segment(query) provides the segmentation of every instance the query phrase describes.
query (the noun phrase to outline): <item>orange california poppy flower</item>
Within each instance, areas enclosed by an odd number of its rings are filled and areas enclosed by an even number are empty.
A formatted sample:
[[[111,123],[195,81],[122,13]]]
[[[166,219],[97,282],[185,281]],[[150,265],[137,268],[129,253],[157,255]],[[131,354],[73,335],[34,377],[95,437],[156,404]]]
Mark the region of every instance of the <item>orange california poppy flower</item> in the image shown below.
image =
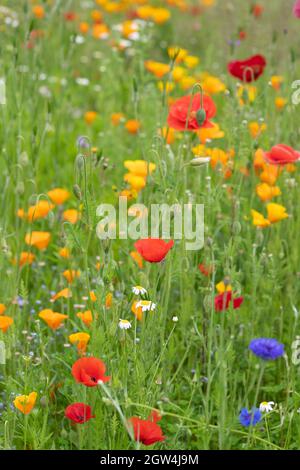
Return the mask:
[[[89,327],[91,324],[93,320],[93,318],[91,310],[87,310],[87,311],[77,313],[77,317],[81,319],[84,324]]]
[[[61,205],[65,202],[70,198],[70,194],[68,190],[61,188],[54,188],[47,193],[52,202],[57,205]]]
[[[19,260],[19,266],[21,267],[27,264],[33,264],[31,263],[35,260],[35,256],[33,253],[29,252],[21,252]],[[14,259],[13,262],[15,265],[17,261],[17,259]]]
[[[48,232],[38,231],[34,231],[26,234],[25,239],[26,244],[30,245],[31,246],[35,246],[37,249],[42,250],[46,249],[49,244],[51,238],[51,234]]]
[[[106,24],[102,23],[95,23],[93,26],[93,37],[97,39],[105,39],[107,36],[109,32],[109,30]]]
[[[256,227],[262,228],[266,227],[270,225],[270,221],[263,216],[262,214],[257,211],[253,210],[251,210],[251,214],[253,219],[253,225],[258,226]]]
[[[50,328],[54,330],[58,329],[64,320],[68,318],[68,316],[60,313],[54,312],[50,309],[44,309],[39,313],[39,317],[43,320],[45,321],[45,322]]]
[[[43,19],[45,16],[45,11],[43,7],[44,6],[39,5],[35,5],[34,7],[33,5],[32,11],[34,15],[37,19]]]
[[[68,269],[63,272],[63,275],[70,285],[76,278],[79,278],[81,273],[80,272],[79,270],[72,270]]]
[[[261,181],[268,184],[272,186],[275,185],[276,182],[280,174],[281,170],[281,168],[277,166],[270,164],[266,164],[263,171],[259,176],[259,177]]]
[[[48,200],[40,200],[34,205],[29,207],[27,214],[27,219],[28,217],[29,222],[32,222],[39,219],[45,218],[48,214],[54,207],[53,203],[52,205]]]
[[[8,316],[2,315],[0,317],[0,331],[1,329],[4,334],[13,323],[14,322],[12,318]]]
[[[118,126],[120,123],[125,117],[123,113],[119,112],[115,113],[114,112],[111,116],[111,122],[114,126]]]
[[[0,303],[0,315],[2,315],[6,310],[6,306],[4,304]]]
[[[139,176],[133,173],[128,173],[124,175],[124,181],[128,183],[132,189],[138,192],[143,189],[146,185],[146,178],[141,176]]]
[[[65,247],[64,247],[59,250],[59,254],[62,258],[69,259],[70,257],[70,252],[69,248]]]
[[[86,22],[80,22],[79,26],[79,30],[81,33],[82,34],[86,34],[89,30],[89,24]]]
[[[277,186],[270,186],[269,184],[265,183],[261,183],[256,186],[256,193],[260,199],[264,202],[271,200],[274,197],[281,195],[281,191],[279,187]]]
[[[84,116],[84,117],[86,124],[91,125],[96,120],[97,116],[97,112],[93,111],[87,111]]]
[[[138,301],[134,301],[132,305],[131,310],[135,316],[136,316],[137,320],[141,321],[143,317],[143,313],[142,308],[141,306],[137,307]]]
[[[87,333],[83,332],[79,332],[77,333],[72,334],[69,336],[69,340],[71,344],[76,344],[78,351],[80,354],[84,354],[86,351],[87,345],[90,339],[90,335]]]
[[[144,65],[147,71],[148,71],[154,75],[158,78],[161,78],[168,73],[169,73],[170,69],[170,65],[150,60],[146,60],[144,63]]]
[[[268,203],[267,206],[268,219],[271,223],[275,223],[280,221],[286,218],[290,215],[287,214],[286,209],[285,207],[279,204],[273,203]]]
[[[124,166],[130,173],[131,174],[142,177],[147,177],[149,175],[151,175],[156,168],[156,166],[154,163],[148,162],[144,160],[128,160],[124,161]]]
[[[17,396],[13,402],[15,407],[25,415],[29,414],[34,407],[36,402],[37,394],[36,392],[33,392],[28,395],[23,395]]]
[[[131,258],[135,261],[140,269],[144,268],[143,267],[143,259],[141,255],[136,251],[131,251],[130,254]]]
[[[75,209],[68,209],[63,212],[63,220],[68,222],[72,224],[74,224],[79,220],[80,216],[79,212]]]
[[[112,293],[108,293],[106,296],[105,302],[105,306],[107,309],[111,307],[112,305],[113,296]]]
[[[135,119],[130,119],[132,120],[128,120],[125,124],[125,127],[130,134],[137,134],[140,129],[141,125],[139,121]]]
[[[72,294],[71,289],[67,288],[64,289],[55,294],[51,297],[51,301],[53,302],[58,299],[61,298],[68,298],[72,297]]]

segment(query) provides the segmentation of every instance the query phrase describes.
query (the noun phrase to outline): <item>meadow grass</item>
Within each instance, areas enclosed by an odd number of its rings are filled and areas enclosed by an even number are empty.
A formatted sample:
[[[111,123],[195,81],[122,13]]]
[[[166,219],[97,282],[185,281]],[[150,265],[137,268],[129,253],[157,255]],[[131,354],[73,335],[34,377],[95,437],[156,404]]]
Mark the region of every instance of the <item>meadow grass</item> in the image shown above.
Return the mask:
[[[46,15],[38,20],[31,11],[37,2],[20,0],[1,2],[18,14],[18,26],[13,27],[0,15],[0,76],[6,79],[6,105],[0,105],[1,259],[0,301],[14,322],[6,332],[0,331],[6,357],[0,365],[0,449],[136,449],[144,446],[130,438],[123,420],[135,415],[145,419],[154,408],[160,410],[165,441],[154,445],[158,449],[298,449],[300,438],[300,369],[292,360],[292,345],[299,331],[299,232],[299,173],[282,172],[278,181],[282,194],[275,201],[285,206],[290,217],[262,230],[252,225],[251,208],[265,214],[265,203],[259,200],[255,190],[259,180],[252,162],[258,147],[267,150],[281,142],[299,149],[299,107],[292,103],[292,83],[300,78],[299,21],[292,16],[292,1],[259,1],[266,8],[259,19],[250,12],[252,2],[236,1],[216,2],[199,13],[190,11],[202,2],[186,1],[187,12],[158,1],[147,2],[171,10],[171,18],[163,24],[145,23],[139,38],[123,50],[116,46],[122,35],[113,26],[125,21],[125,12],[111,14],[93,1],[41,1]],[[203,203],[205,208],[205,245],[200,251],[185,251],[185,240],[177,241],[162,264],[144,263],[142,270],[132,258],[133,240],[100,241],[96,234],[96,207],[101,203],[117,204],[118,195],[125,187],[123,161],[140,159],[155,163],[157,167],[136,199],[147,206],[156,203]],[[174,60],[168,56],[167,48],[174,45],[201,59],[192,77],[205,71],[221,80],[227,90],[212,95],[217,107],[216,119],[225,136],[207,144],[207,148],[235,149],[230,178],[224,178],[223,166],[203,165],[197,168],[187,164],[194,156],[192,150],[199,142],[195,133],[183,132],[169,145],[158,131],[166,126],[170,97],[177,98],[192,92],[178,81],[170,93],[159,91],[156,78],[144,68],[144,61],[149,59],[171,64],[171,71],[162,81],[173,80]],[[74,381],[70,369],[79,356],[75,346],[69,344],[68,335],[80,331],[90,333],[87,355],[103,359],[111,380],[104,391],[99,387],[88,388]],[[237,81],[227,73],[227,62],[259,53],[267,58],[267,69],[255,84],[258,94],[252,103],[246,98],[243,106],[236,95]],[[16,213],[36,203],[37,198],[49,200],[47,192],[54,187],[65,188],[73,195],[62,207],[55,207],[46,217],[30,222]],[[275,338],[286,346],[284,357],[264,363],[247,349],[251,339],[259,337]],[[239,309],[215,312],[216,284],[227,278],[244,301]],[[142,285],[158,308],[138,321],[131,311],[133,286]],[[110,31],[107,39],[97,39],[78,30],[79,21],[91,21],[91,10],[101,10]],[[239,422],[240,409],[258,407],[262,401],[274,401],[276,405],[256,426],[244,427]],[[97,417],[82,425],[72,425],[64,416],[65,407],[74,402],[88,403]],[[51,242],[45,251],[25,245],[25,234],[31,229],[51,232]],[[37,315],[46,307],[69,316],[60,329],[52,330]],[[38,394],[34,409],[26,416],[13,406],[14,397],[34,391]],[[112,126],[111,115],[119,112],[142,123],[138,134],[130,134],[123,125]],[[69,285],[62,274],[67,269],[81,270],[80,276],[71,285],[72,297],[50,301],[51,296]],[[268,129],[254,140],[247,125],[252,121],[265,122]],[[62,220],[62,211],[72,207],[82,214],[76,225]],[[76,315],[78,311],[91,309],[95,321],[87,328]],[[20,253],[33,252],[35,261],[19,266]],[[279,74],[284,79],[279,92],[270,85],[271,77]],[[118,328],[119,318],[130,320],[132,328],[126,331]],[[209,277],[200,273],[199,263],[215,268]],[[69,259],[62,258],[57,252],[65,245],[72,251]],[[88,110],[98,114],[90,126],[83,117]],[[274,104],[278,95],[288,100],[281,111]],[[73,10],[78,17],[73,21],[65,21],[63,14]],[[110,309],[105,306],[107,293],[114,295]],[[85,136],[86,148],[78,145],[78,136]],[[246,31],[246,38],[239,41],[239,29]],[[95,292],[97,302],[90,301],[89,291]],[[43,31],[39,37],[32,39],[35,30]],[[247,167],[247,176],[239,169]]]

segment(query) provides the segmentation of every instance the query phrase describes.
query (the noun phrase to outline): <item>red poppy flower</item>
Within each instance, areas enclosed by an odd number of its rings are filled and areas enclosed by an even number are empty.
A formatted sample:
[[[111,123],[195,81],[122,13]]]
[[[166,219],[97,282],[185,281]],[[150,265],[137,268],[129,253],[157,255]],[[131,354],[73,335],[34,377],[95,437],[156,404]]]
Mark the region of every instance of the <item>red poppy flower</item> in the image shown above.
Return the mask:
[[[90,406],[83,403],[76,403],[69,405],[65,410],[65,415],[67,418],[75,423],[82,424],[90,420],[92,418],[96,418],[94,417],[96,416],[91,414],[91,408]]]
[[[72,374],[76,381],[83,384],[88,387],[92,387],[97,386],[99,381],[106,382],[110,380],[111,377],[105,376],[106,367],[104,363],[99,359],[92,357],[84,357],[79,359],[73,364],[72,369]]]
[[[232,293],[231,291],[227,291],[216,296],[215,299],[215,310],[218,311],[223,311],[228,309],[231,302],[233,303],[233,308],[236,309],[240,307],[243,302],[243,297],[239,297],[234,299],[232,297]]]
[[[170,108],[167,122],[168,122],[169,127],[181,131],[189,130],[194,131],[200,128],[203,128],[214,127],[209,120],[215,116],[216,112],[216,106],[212,99],[209,96],[203,95],[203,110],[201,106],[201,96],[199,92],[192,97],[191,95],[185,96],[175,101],[175,102]]]
[[[150,416],[149,416],[147,420],[143,420],[137,417],[133,417],[129,419],[129,421],[133,428],[135,440],[142,443],[147,446],[151,445],[157,442],[161,442],[165,440],[165,436],[164,436],[161,428],[157,423],[161,418],[157,412],[152,412]]]
[[[300,152],[299,152],[295,150],[291,147],[283,144],[278,144],[271,148],[270,152],[266,152],[265,151],[264,156],[267,162],[274,165],[284,165],[294,163],[300,160]]]
[[[68,11],[64,13],[64,19],[67,21],[71,21],[69,22],[75,21],[77,16],[75,12],[71,11]]]
[[[170,249],[175,245],[173,239],[166,243],[164,240],[157,238],[149,238],[147,239],[142,239],[137,241],[134,245],[139,254],[143,257],[144,260],[153,263],[161,262],[165,257]]]
[[[266,59],[261,55],[256,55],[242,61],[233,61],[228,64],[228,70],[231,75],[239,79],[244,82],[249,82],[256,81],[262,74],[266,65]]]
[[[200,271],[203,275],[207,277],[211,275],[214,269],[213,270],[213,266],[206,266],[206,265],[202,263],[198,265],[198,267]]]
[[[259,4],[255,4],[254,6],[253,4],[252,10],[252,14],[257,18],[259,18],[262,14],[264,10],[264,7],[263,6]]]

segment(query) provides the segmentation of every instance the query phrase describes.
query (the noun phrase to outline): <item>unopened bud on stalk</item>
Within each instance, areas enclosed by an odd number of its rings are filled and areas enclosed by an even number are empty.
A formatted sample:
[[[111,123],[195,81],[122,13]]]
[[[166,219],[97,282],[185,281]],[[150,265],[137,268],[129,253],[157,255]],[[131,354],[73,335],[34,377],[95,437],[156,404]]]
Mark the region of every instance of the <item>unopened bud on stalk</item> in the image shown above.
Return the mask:
[[[76,157],[76,158],[75,162],[77,167],[79,171],[81,171],[84,165],[84,156],[82,154],[78,154]]]
[[[73,192],[75,196],[78,200],[81,200],[82,199],[82,195],[81,190],[78,184],[75,184],[73,187]]]
[[[24,183],[21,181],[19,181],[16,187],[16,192],[20,195],[24,193],[25,189]]]
[[[21,165],[23,166],[27,166],[29,162],[29,160],[27,152],[26,153],[25,151],[21,153],[19,159]]]
[[[198,156],[200,157],[196,157],[190,161],[190,165],[193,166],[201,166],[210,162],[210,157],[202,157]]]
[[[203,125],[204,121],[205,123],[206,117],[206,111],[202,108],[201,108],[197,111],[196,115],[196,119],[199,126]]]

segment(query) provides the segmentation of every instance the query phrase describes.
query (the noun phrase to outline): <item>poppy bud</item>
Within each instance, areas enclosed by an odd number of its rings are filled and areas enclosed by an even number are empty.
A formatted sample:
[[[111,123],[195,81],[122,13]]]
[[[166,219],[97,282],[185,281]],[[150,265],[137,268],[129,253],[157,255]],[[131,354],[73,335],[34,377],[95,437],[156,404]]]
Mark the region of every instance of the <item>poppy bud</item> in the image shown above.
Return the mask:
[[[29,162],[28,154],[26,152],[22,152],[20,155],[20,156],[19,160],[21,165],[23,166],[27,166]]]
[[[55,217],[53,212],[51,210],[48,214],[48,219],[50,227],[53,228],[55,221]]]
[[[204,121],[205,123],[206,117],[206,111],[202,108],[200,108],[196,113],[196,119],[199,126],[203,125]]]
[[[16,192],[20,195],[24,193],[25,189],[24,183],[21,181],[19,181],[16,187]]]
[[[78,184],[75,184],[73,187],[73,192],[76,198],[80,200],[82,199],[82,195],[81,190]]]
[[[241,232],[241,225],[239,221],[234,221],[232,225],[232,234],[237,235]]]
[[[190,165],[193,166],[201,166],[205,164],[210,162],[210,157],[195,157],[197,158],[193,158],[190,162]]]
[[[48,405],[48,401],[46,396],[42,396],[40,400],[40,405],[44,408],[46,408]]]
[[[78,154],[76,157],[76,158],[75,162],[77,167],[79,171],[81,171],[84,165],[84,156],[82,154]]]

